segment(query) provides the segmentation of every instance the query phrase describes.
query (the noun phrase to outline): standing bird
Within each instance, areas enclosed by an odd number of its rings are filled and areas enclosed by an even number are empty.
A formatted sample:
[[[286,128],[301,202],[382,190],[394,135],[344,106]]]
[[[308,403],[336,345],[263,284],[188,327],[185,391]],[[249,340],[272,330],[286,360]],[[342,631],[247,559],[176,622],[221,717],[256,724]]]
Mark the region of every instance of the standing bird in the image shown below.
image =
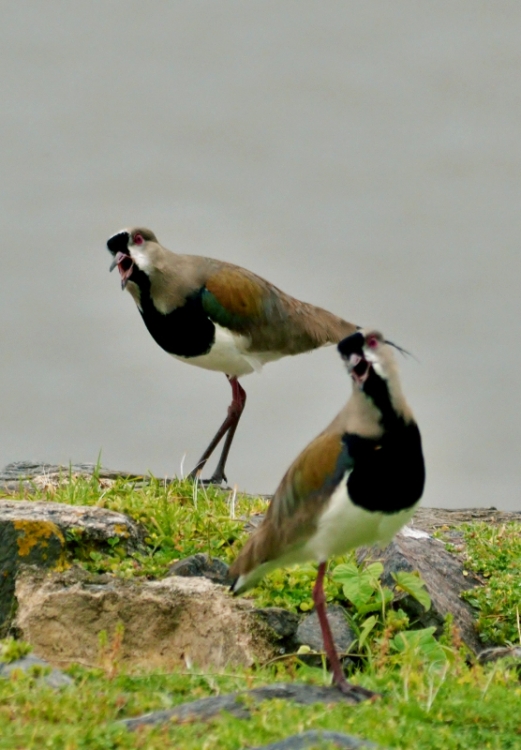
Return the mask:
[[[305,448],[289,468],[277,489],[263,521],[249,539],[231,568],[232,592],[238,594],[253,586],[266,574],[275,568],[311,560],[318,562],[318,571],[313,597],[322,632],[325,650],[333,673],[333,683],[344,693],[359,701],[370,696],[371,692],[346,682],[334,644],[326,613],[323,585],[327,559],[362,545],[385,544],[411,518],[423,492],[425,475],[420,433],[411,411],[402,394],[392,346],[378,331],[359,331],[340,342],[338,348],[353,382],[352,394],[346,405],[329,426]]]
[[[222,438],[226,435],[222,453],[210,482],[219,484],[226,480],[225,465],[233,438],[246,401],[246,393],[238,381],[238,377],[260,370],[265,363],[334,343],[357,330],[357,326],[347,322],[323,309],[294,299],[254,273],[229,263],[205,257],[175,254],[162,246],[152,231],[143,227],[120,231],[108,240],[107,246],[114,258],[111,269],[119,268],[122,288],[130,292],[152,337],[168,353],[185,362],[207,369],[223,372],[231,383],[232,399],[226,418],[189,476],[193,478],[199,474]]]

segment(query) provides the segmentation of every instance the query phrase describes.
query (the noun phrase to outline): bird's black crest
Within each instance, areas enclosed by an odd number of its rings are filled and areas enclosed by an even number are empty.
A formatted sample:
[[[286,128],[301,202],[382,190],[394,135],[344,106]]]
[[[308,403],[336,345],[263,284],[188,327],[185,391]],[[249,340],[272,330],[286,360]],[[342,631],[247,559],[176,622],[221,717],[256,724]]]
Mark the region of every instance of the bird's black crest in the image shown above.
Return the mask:
[[[365,342],[365,336],[360,332],[355,332],[341,341],[339,343],[337,348],[340,354],[346,358],[355,353],[361,355],[363,354],[363,346]]]
[[[128,232],[123,231],[116,234],[110,238],[107,242],[107,247],[111,253],[115,256],[119,252],[123,253],[128,254],[128,244],[130,237]]]

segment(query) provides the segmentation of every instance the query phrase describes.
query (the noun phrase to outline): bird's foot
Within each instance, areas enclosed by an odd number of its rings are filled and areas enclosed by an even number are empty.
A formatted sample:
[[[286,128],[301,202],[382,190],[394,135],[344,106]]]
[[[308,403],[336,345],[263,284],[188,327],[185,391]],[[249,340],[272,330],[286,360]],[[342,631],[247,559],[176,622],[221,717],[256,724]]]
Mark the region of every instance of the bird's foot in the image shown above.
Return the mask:
[[[209,479],[199,480],[199,484],[205,487],[215,487],[224,490],[231,490],[232,488],[228,486],[226,479],[222,480],[216,479],[213,476]]]
[[[191,472],[188,476],[188,478],[195,482],[204,487],[218,487],[222,489],[231,489],[227,484],[227,477],[223,474],[219,474],[215,473],[208,479],[202,479],[197,472]]]
[[[219,471],[217,469],[211,477],[209,481],[210,484],[221,485],[223,484],[227,486],[227,478],[223,471]]]
[[[355,703],[360,703],[366,700],[374,701],[382,695],[367,689],[359,685],[355,685],[346,681],[345,679],[334,682],[334,686],[347,697],[351,699]]]

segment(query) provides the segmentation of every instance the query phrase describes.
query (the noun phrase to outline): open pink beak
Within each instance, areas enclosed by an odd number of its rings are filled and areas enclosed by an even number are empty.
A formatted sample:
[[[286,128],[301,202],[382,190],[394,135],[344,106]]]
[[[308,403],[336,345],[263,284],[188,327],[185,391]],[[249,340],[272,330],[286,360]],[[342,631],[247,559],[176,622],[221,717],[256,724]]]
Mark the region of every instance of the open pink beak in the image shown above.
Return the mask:
[[[363,386],[369,375],[370,365],[366,359],[357,354],[352,353],[349,357],[347,365],[349,373],[354,381],[361,390]]]
[[[124,290],[132,273],[134,262],[130,256],[118,250],[110,267],[110,272],[117,266],[121,277],[121,288]]]

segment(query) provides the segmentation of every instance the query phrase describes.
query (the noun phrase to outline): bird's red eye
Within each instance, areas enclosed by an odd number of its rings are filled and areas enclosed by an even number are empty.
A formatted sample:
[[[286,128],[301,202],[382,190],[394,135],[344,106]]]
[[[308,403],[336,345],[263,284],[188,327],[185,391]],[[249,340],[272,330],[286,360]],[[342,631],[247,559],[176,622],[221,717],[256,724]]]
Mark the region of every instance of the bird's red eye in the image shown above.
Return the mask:
[[[376,348],[378,345],[378,339],[374,336],[370,336],[367,340],[366,342],[369,348]]]
[[[144,243],[144,239],[142,235],[138,233],[134,237],[134,244],[136,245],[140,245]]]

